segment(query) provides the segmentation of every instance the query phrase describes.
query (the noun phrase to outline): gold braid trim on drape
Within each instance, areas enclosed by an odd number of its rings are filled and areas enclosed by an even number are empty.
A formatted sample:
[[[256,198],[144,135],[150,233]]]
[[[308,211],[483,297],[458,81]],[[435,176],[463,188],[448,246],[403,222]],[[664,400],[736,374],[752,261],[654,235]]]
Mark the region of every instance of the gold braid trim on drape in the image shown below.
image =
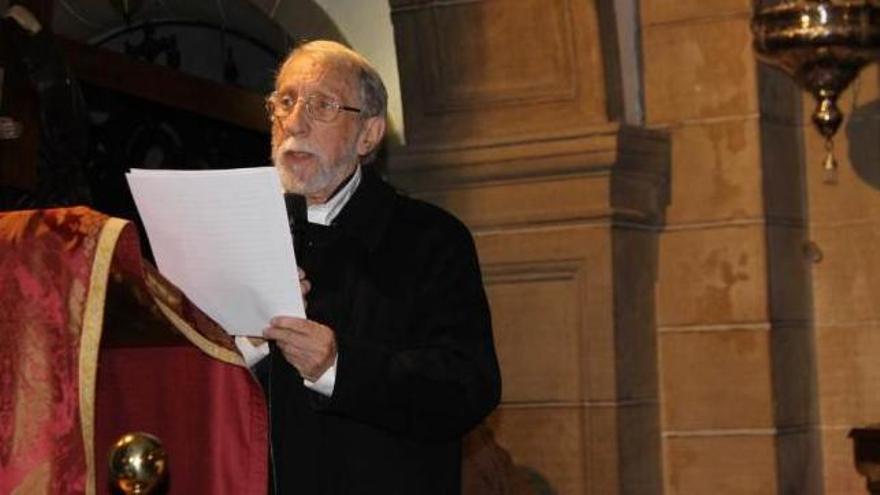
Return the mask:
[[[97,244],[90,277],[80,340],[79,369],[79,382],[80,418],[81,422],[87,474],[85,495],[94,495],[96,491],[96,464],[94,447],[95,431],[95,409],[98,356],[103,329],[107,290],[115,250],[121,234],[130,222],[116,218],[109,218],[103,226]],[[150,291],[151,296],[160,310],[181,334],[195,346],[214,359],[230,364],[246,367],[245,362],[238,353],[214,343],[203,336],[157,295]]]
[[[129,222],[116,218],[109,218],[103,226],[98,241],[92,266],[80,340],[79,367],[79,392],[80,412],[86,467],[86,495],[95,495],[95,455],[94,448],[96,384],[98,355],[103,325],[105,304],[108,280],[114,252],[120,234]]]
[[[161,311],[175,327],[181,333],[194,345],[207,354],[215,359],[231,364],[243,367],[247,367],[241,356],[237,353],[208,340],[204,337],[172,309],[157,297],[153,295],[154,300]]]

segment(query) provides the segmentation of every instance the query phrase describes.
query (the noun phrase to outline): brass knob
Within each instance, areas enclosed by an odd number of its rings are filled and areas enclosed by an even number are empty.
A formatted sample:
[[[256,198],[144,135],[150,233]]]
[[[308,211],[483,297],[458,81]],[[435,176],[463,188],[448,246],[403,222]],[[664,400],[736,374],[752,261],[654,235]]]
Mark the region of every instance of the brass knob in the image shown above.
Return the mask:
[[[163,480],[167,469],[167,455],[159,439],[147,433],[138,432],[126,434],[119,438],[112,448],[109,461],[110,473],[110,478],[113,484],[127,494],[148,494]]]

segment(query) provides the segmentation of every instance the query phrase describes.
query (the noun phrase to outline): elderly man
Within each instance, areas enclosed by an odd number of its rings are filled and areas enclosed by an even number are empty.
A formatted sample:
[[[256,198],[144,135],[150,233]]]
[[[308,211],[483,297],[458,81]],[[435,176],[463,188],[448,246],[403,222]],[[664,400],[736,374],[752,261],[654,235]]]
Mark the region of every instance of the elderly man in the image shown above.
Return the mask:
[[[362,56],[335,42],[315,41],[297,47],[282,65],[268,105],[272,122],[272,156],[286,192],[305,196],[309,223],[303,234],[308,244],[296,256],[307,277],[308,320],[278,315],[263,334],[278,346],[255,367],[267,390],[272,416],[272,489],[277,493],[451,494],[460,492],[461,437],[493,410],[500,398],[500,380],[491,331],[490,317],[471,235],[459,221],[436,207],[400,195],[362,164],[372,158],[385,132],[386,91],[377,73]]]

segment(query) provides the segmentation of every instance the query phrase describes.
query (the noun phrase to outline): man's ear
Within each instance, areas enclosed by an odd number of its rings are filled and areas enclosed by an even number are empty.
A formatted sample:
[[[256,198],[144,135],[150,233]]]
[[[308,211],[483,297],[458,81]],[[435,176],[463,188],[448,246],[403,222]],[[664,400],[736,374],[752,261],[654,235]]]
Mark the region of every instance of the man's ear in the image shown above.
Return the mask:
[[[357,152],[359,156],[364,156],[370,153],[380,142],[384,136],[386,128],[386,119],[382,116],[375,116],[367,119],[364,123],[363,129],[359,137],[357,144]]]

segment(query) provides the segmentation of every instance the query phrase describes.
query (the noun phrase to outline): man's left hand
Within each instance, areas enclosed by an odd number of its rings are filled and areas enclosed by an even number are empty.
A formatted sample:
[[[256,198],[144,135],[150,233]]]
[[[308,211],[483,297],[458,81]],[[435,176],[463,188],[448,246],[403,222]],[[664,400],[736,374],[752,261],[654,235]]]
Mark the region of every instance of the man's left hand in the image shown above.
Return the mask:
[[[335,335],[332,329],[315,321],[294,317],[279,316],[272,319],[268,328],[263,332],[266,338],[275,341],[288,362],[297,369],[302,377],[312,382],[317,381],[326,370],[332,365],[337,353]]]

